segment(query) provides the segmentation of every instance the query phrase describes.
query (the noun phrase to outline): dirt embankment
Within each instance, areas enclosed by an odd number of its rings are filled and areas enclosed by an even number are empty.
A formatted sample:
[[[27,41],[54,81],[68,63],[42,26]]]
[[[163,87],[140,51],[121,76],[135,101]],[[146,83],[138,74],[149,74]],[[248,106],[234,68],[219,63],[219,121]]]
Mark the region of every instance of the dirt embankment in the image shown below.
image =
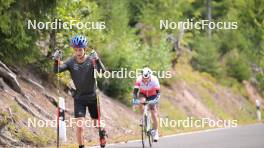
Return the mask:
[[[66,106],[66,120],[70,121],[73,116],[73,99],[70,94],[69,94],[63,90],[58,91],[54,86],[48,84],[40,79],[37,75],[33,74],[34,72],[28,70],[20,71],[17,74],[16,78],[25,95],[23,95],[13,90],[11,85],[3,79],[1,79],[3,87],[0,90],[0,103],[1,109],[0,120],[1,118],[0,127],[1,132],[0,137],[0,145],[8,147],[15,146],[22,146],[29,145],[42,146],[53,145],[56,141],[56,128],[49,124],[48,126],[34,127],[28,122],[36,120],[38,125],[40,120],[50,123],[56,120],[57,108],[56,110],[57,98],[60,96],[65,98]],[[133,112],[130,108],[115,100],[106,96],[101,92],[99,92],[101,103],[102,116],[101,118],[105,124],[109,134],[109,140],[113,142],[126,139],[125,135],[136,135],[136,130],[138,126],[139,115]],[[88,115],[86,118],[89,125],[86,127],[85,134],[85,138],[88,142],[92,142],[94,140],[98,141],[98,131],[93,127],[88,127],[93,124]],[[68,140],[67,143],[76,143],[76,139],[74,126],[70,127],[67,127],[67,136]]]

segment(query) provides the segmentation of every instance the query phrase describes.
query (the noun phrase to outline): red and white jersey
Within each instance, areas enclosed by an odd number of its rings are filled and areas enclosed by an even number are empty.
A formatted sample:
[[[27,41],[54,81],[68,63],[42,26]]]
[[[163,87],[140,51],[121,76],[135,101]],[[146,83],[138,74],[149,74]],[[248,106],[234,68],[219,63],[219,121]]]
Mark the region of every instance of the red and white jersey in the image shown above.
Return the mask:
[[[143,79],[141,74],[138,78],[137,76],[136,84],[135,82],[134,88],[139,88],[140,92],[141,93],[145,95],[147,97],[157,95],[157,92],[156,91],[160,89],[160,86],[159,81],[157,77],[153,75],[150,76],[150,81],[146,83],[143,83],[142,79]]]

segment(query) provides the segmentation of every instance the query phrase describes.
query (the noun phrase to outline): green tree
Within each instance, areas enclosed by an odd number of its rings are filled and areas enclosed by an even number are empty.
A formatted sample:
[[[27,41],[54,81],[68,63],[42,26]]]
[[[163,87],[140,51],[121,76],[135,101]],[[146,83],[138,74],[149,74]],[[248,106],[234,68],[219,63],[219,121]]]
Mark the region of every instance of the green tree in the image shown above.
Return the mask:
[[[101,55],[104,63],[109,71],[114,71],[121,70],[121,68],[127,69],[128,71],[133,70],[139,67],[141,62],[139,58],[137,58],[138,54],[137,50],[141,46],[135,34],[135,30],[129,26],[129,15],[128,2],[120,0],[115,0],[111,3],[106,6],[102,7],[107,13],[107,17],[111,18],[106,21],[107,25],[107,33],[103,42],[98,48],[100,48],[102,55]],[[101,85],[101,89],[104,90],[107,95],[117,98],[123,102],[128,103],[131,97],[131,92],[133,84],[134,79],[128,78],[122,78],[124,79],[116,78],[111,79],[106,79],[101,81],[107,81],[106,85]]]
[[[218,59],[219,61],[219,54],[215,44],[210,40],[206,38],[198,38],[195,42],[193,46],[194,50],[194,54],[192,60],[191,58],[191,63],[194,69],[212,74],[214,76],[219,76],[220,72],[221,72],[221,68]]]
[[[247,62],[243,55],[241,54],[239,54],[238,50],[234,50],[229,53],[228,53],[226,62],[227,74],[227,75],[232,77],[236,79],[240,82],[244,81],[242,80],[247,80],[249,79],[251,75],[251,71],[250,66]]]
[[[44,20],[47,19],[46,13],[47,15],[55,6],[55,1],[42,0],[38,1],[31,0],[27,1],[23,0],[22,1],[16,0],[18,1],[12,0],[8,0],[4,1],[1,1],[2,5],[0,7],[0,13],[1,11],[0,18],[1,19],[0,26],[0,58],[11,64],[14,58],[18,63],[23,64],[28,63],[34,61],[40,56],[40,50],[36,47],[36,42],[41,35],[35,30],[29,30],[26,23],[28,19]]]

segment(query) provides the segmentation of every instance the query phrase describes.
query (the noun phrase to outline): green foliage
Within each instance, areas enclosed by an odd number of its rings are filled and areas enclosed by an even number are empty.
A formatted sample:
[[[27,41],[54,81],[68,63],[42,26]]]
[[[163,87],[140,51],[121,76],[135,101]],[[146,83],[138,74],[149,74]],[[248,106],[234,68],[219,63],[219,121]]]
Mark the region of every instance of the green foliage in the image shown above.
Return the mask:
[[[219,55],[219,54],[215,44],[212,41],[205,38],[198,38],[194,44],[193,47],[195,49],[193,57],[191,60],[191,63],[194,68],[195,69],[203,72],[207,72],[213,75],[213,76],[217,76],[219,75],[221,71],[219,61],[218,63]]]
[[[64,22],[72,20],[79,22],[98,22],[102,21],[106,22],[106,30],[100,30],[85,29],[79,30],[75,27],[70,30],[56,30],[56,47],[64,50],[65,55],[65,59],[73,55],[73,50],[69,45],[69,41],[71,37],[77,34],[82,34],[88,37],[90,48],[95,48],[101,57],[103,62],[109,71],[118,70],[125,68],[129,71],[139,69],[146,66],[158,71],[170,69],[171,61],[175,53],[170,52],[172,45],[166,39],[169,32],[177,38],[179,32],[177,29],[173,30],[160,30],[160,20],[169,20],[175,22],[193,18],[195,20],[207,19],[207,7],[205,1],[183,0],[150,0],[146,1],[138,0],[115,0],[111,1],[97,0],[80,1],[58,0],[54,1],[44,0],[34,1],[36,0],[5,0],[0,7],[0,58],[6,62],[12,64],[14,59],[21,64],[33,64],[40,69],[42,73],[50,73],[52,70],[52,61],[48,58],[46,53],[52,51],[47,47],[39,48],[36,43],[43,42],[45,47],[49,45],[49,36],[53,30],[28,30],[25,22],[29,19],[35,19],[38,21],[52,21],[57,18]],[[212,40],[207,39],[206,30],[185,30],[184,35],[181,41],[181,46],[185,48],[190,48],[193,52],[191,62],[194,69],[211,74],[212,76],[224,78],[233,77],[239,81],[247,80],[251,75],[249,64],[255,64],[263,68],[264,62],[264,43],[263,8],[264,2],[236,0],[232,1],[226,0],[217,0],[211,2],[212,10],[212,20],[216,22],[219,21],[234,21],[238,22],[238,30],[212,30]],[[128,79],[104,79],[100,80],[101,89],[109,95],[127,102],[129,96],[133,85],[134,79],[126,78]],[[240,51],[235,54],[235,58],[231,58],[235,50]],[[45,74],[46,78],[50,79],[51,75]],[[224,57],[231,57],[224,59],[225,63],[221,65]],[[262,81],[259,77],[257,80]]]
[[[264,18],[263,12],[264,2],[262,1],[250,1],[248,0],[244,3],[246,4],[242,6],[243,11],[240,11],[239,15],[241,22],[241,29],[243,26],[243,33],[248,39],[247,41],[252,43],[251,53],[254,54],[257,60],[263,60],[264,52],[264,28],[264,24],[263,22]]]
[[[232,77],[236,79],[240,82],[242,82],[244,80],[248,80],[250,78],[251,74],[251,72],[250,65],[246,62],[244,57],[242,56],[244,55],[239,54],[237,50],[233,50],[235,51],[231,51],[228,55],[226,63],[227,71],[227,75]]]
[[[135,33],[137,31],[129,26],[129,14],[131,13],[128,8],[131,3],[125,2],[127,1],[114,0],[111,5],[107,6],[112,8],[108,13],[108,17],[112,18],[108,22],[109,30],[106,35],[106,43],[99,47],[102,59],[109,71],[114,71],[119,70],[122,68],[127,69],[127,71],[135,71],[144,67],[144,66],[148,66],[154,70],[167,70],[170,66],[171,57],[168,44],[166,44],[165,37],[162,37],[158,43],[159,44],[150,45],[146,43],[141,43]],[[108,95],[118,99],[128,104],[131,98],[131,94],[133,85],[135,79],[131,78],[125,78],[123,79],[117,78],[112,79],[102,80],[101,87]],[[106,81],[108,82],[103,85],[102,83]]]
[[[259,89],[263,92],[264,92],[264,74],[258,73],[260,74],[257,74],[256,78],[258,83],[257,84]]]
[[[135,52],[139,46],[139,42],[134,34],[134,30],[128,26],[129,21],[128,17],[127,2],[125,1],[114,0],[110,6],[112,9],[107,13],[111,19],[107,22],[109,28],[108,34],[106,34],[106,41],[105,39],[106,44],[99,46],[100,51],[103,62],[106,66],[109,71],[116,71],[121,70],[121,68],[127,69],[129,71],[135,69],[139,61],[137,61],[137,53]],[[107,85],[103,85],[103,90],[110,96],[115,97],[127,104],[130,98],[131,87],[134,80],[127,78],[122,79],[118,78],[114,78],[112,79],[108,79],[104,81],[108,81]]]
[[[13,63],[13,59],[16,59],[16,62],[20,64],[26,64],[33,61],[37,60],[40,55],[40,50],[36,47],[36,42],[39,36],[37,32],[33,30],[28,30],[26,26],[27,19],[40,19],[45,18],[46,13],[51,10],[54,6],[54,2],[50,2],[46,0],[36,1],[19,1],[7,0],[9,1],[1,2],[3,5],[0,6],[0,20],[1,18],[0,27],[0,58],[11,64]]]

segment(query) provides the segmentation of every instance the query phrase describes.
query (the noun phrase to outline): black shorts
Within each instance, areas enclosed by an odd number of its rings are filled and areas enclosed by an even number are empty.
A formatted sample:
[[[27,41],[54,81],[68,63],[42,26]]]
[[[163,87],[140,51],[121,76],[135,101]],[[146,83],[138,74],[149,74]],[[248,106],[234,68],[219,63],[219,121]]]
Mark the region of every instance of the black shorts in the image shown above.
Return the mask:
[[[148,97],[145,95],[141,93],[139,93],[139,98],[143,98],[141,97],[146,98],[147,101],[149,101],[153,100],[157,98],[157,95],[149,96]],[[157,111],[158,106],[158,102],[155,104],[148,105],[150,106],[148,107],[152,110],[156,110]]]
[[[91,118],[94,119],[98,119],[98,112],[97,108],[96,95],[90,95],[88,96],[75,96],[74,99],[74,114],[75,118],[81,117],[85,117],[86,113],[86,109],[88,106],[88,110]]]
[[[139,93],[139,98],[143,97],[146,98],[147,101],[149,101],[153,100],[157,98],[157,95],[149,96],[148,97],[145,95],[141,93]]]

